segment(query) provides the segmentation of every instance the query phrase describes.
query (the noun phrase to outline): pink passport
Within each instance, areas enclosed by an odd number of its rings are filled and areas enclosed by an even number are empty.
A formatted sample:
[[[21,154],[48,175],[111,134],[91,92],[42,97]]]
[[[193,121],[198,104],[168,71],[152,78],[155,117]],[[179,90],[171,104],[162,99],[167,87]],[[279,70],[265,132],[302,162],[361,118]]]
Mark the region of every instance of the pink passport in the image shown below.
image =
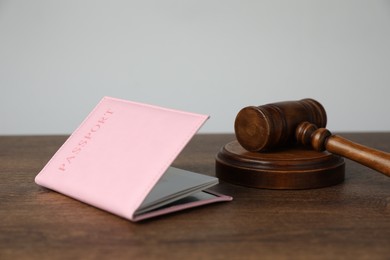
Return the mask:
[[[105,97],[100,102],[67,140],[35,178],[35,183],[130,220],[135,221],[215,202],[233,200],[229,197],[206,189],[219,183],[217,178],[175,168],[170,166],[173,161],[193,136],[208,118],[208,116],[175,110],[139,103]]]

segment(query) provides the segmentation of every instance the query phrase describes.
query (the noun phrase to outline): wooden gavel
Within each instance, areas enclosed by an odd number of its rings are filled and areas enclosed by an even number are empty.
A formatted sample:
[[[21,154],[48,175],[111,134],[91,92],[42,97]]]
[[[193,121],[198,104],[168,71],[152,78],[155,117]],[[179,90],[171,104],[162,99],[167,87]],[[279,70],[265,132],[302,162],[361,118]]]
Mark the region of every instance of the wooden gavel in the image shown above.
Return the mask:
[[[331,153],[339,155],[355,161],[366,166],[382,173],[390,177],[390,154],[352,142],[346,139],[336,135],[332,135],[331,132],[324,128],[326,126],[327,118],[325,110],[320,103],[312,99],[304,99],[299,101],[288,101],[269,104],[261,106],[251,106],[243,108],[237,115],[234,126],[236,137],[241,146],[247,150],[252,152],[265,151],[297,142],[304,145],[311,145],[315,150],[320,151],[326,150]]]

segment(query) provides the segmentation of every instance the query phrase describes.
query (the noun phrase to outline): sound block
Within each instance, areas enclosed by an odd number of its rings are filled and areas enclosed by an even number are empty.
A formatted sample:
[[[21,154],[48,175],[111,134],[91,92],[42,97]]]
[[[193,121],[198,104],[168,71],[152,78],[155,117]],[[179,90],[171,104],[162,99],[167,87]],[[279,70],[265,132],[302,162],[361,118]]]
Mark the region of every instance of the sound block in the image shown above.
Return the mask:
[[[326,152],[319,152],[298,146],[294,147],[284,148],[270,152],[250,152],[246,150],[236,141],[232,141],[221,148],[216,157],[216,176],[222,180],[235,184],[256,188],[277,189],[307,189],[324,187],[334,185],[343,182],[345,174],[345,163],[343,158]]]

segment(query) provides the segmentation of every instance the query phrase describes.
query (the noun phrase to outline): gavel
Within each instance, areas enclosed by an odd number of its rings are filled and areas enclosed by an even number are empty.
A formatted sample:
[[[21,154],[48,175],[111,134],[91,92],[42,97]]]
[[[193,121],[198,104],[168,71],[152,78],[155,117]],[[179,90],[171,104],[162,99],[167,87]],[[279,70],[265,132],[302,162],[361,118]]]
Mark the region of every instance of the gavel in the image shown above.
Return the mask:
[[[249,106],[240,110],[236,117],[234,127],[237,140],[244,149],[253,152],[265,152],[279,147],[291,145],[295,143],[309,146],[318,151],[326,151],[350,159],[384,174],[390,177],[390,154],[358,144],[337,135],[333,135],[330,131],[325,128],[327,121],[326,111],[320,103],[313,99],[304,99],[297,101],[287,101],[257,106]]]

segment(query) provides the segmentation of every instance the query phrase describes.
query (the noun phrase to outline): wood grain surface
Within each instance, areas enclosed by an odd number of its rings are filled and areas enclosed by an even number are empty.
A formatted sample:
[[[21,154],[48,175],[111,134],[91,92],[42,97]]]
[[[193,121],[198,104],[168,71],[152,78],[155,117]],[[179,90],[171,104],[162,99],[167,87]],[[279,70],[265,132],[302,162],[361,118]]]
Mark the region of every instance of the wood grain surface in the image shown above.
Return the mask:
[[[37,186],[34,182],[35,176],[65,140],[66,136],[0,136],[0,259],[288,259],[390,259],[390,178],[346,159],[346,180],[341,184],[325,188],[306,190],[272,190],[248,188],[222,182],[214,190],[234,197],[234,201],[189,210],[139,223],[134,223],[49,190]],[[174,162],[174,166],[214,176],[215,155],[222,146],[235,139],[233,134],[209,134],[196,136]],[[390,133],[355,133],[340,135],[358,143],[388,152],[390,148]]]

